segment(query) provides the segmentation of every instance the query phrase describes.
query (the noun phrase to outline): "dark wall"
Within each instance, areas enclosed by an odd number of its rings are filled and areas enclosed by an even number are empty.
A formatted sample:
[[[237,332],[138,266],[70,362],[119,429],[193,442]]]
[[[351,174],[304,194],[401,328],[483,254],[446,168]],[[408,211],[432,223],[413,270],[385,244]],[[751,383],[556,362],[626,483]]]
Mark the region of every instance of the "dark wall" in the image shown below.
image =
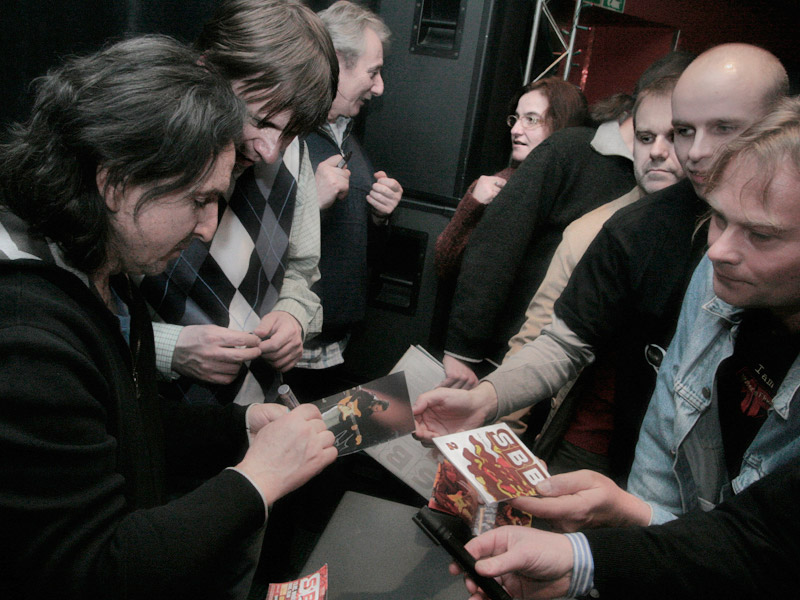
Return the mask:
[[[109,41],[136,34],[153,33],[167,34],[190,44],[200,32],[203,22],[210,17],[220,0],[68,0],[60,2],[43,2],[39,0],[0,0],[0,27],[3,43],[0,71],[0,130],[8,123],[26,118],[31,105],[30,81],[60,62],[60,57],[94,51]],[[303,0],[315,13],[329,6],[334,0]],[[362,0],[362,4],[377,11],[380,4],[379,0]]]
[[[59,57],[73,53],[83,53],[97,49],[110,39],[117,39],[129,34],[155,32],[168,34],[188,42],[195,38],[203,22],[212,12],[218,0],[71,0],[64,2],[42,2],[38,0],[1,0],[0,5],[0,25],[3,43],[0,63],[0,125],[26,117],[30,105],[29,82],[59,62]],[[681,47],[699,51],[712,44],[734,40],[760,44],[775,52],[788,67],[797,93],[798,63],[795,46],[796,0],[740,0],[736,2],[668,0],[653,2],[649,0],[626,0],[626,15],[681,31]],[[585,11],[587,25],[596,20],[602,22],[615,14],[591,7]],[[557,14],[562,8],[568,18],[574,3],[570,0],[553,0],[551,4]],[[380,13],[382,3],[388,5],[412,0],[370,0],[364,3]],[[305,0],[313,10],[317,11],[329,6],[333,0]],[[525,19],[517,19],[517,26],[530,27]],[[491,168],[487,163],[476,168]],[[395,40],[402,45],[406,40]]]
[[[738,0],[734,2],[721,2],[717,0],[663,0],[656,2],[649,0],[626,0],[624,15],[596,7],[585,8],[581,14],[581,24],[587,26],[594,37],[591,52],[591,65],[587,67],[586,56],[577,58],[575,62],[581,64],[572,75],[582,74],[587,78],[585,92],[590,102],[617,91],[629,91],[644,66],[659,55],[658,47],[677,40],[678,48],[699,53],[712,46],[727,42],[739,42],[759,45],[774,53],[786,67],[793,85],[793,91],[797,94],[800,75],[795,42],[798,4],[796,0]],[[565,24],[572,16],[562,0],[559,21]]]
[[[192,41],[199,32],[203,22],[212,13],[217,0],[173,0],[166,2],[151,0],[71,0],[64,2],[43,2],[35,0],[1,0],[0,5],[0,25],[2,29],[3,55],[0,63],[0,125],[25,118],[30,108],[29,82],[60,62],[60,58],[70,54],[92,52],[108,41],[139,33],[161,33],[171,35],[186,42]]]
[[[764,46],[784,61],[792,62],[796,59],[797,0],[741,0],[731,1],[709,0],[663,0],[657,3],[650,0],[627,0],[625,7],[626,14],[654,22],[672,26],[682,31],[682,47],[698,52],[718,43],[737,41]]]
[[[375,167],[384,170],[402,184],[408,196],[454,206],[472,181],[482,173],[495,172],[507,166],[509,151],[509,135],[505,120],[510,99],[522,84],[532,3],[527,0],[460,0],[415,2],[390,2],[383,0],[380,13],[392,32],[392,46],[385,60],[383,75],[386,90],[383,96],[372,100],[366,108],[363,141]],[[431,15],[429,20],[448,24],[436,35],[423,36],[427,14],[419,6],[439,7],[444,16]]]

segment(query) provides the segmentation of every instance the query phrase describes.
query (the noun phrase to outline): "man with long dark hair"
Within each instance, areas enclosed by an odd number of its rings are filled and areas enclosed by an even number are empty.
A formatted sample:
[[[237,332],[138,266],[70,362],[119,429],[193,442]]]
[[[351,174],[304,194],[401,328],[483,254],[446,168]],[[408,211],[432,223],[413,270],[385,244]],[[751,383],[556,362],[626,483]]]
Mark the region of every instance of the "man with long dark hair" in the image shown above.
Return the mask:
[[[88,57],[72,59],[40,79],[31,120],[13,127],[8,142],[0,148],[0,523],[1,598],[239,598],[248,591],[253,564],[249,553],[263,528],[269,505],[316,474],[336,457],[333,439],[313,405],[289,412],[277,405],[198,407],[160,399],[156,387],[153,337],[149,314],[130,276],[157,274],[195,239],[209,242],[217,226],[217,203],[228,187],[246,110],[225,79],[199,63],[199,56],[170,39],[156,36],[123,41]],[[176,472],[194,473],[206,483],[181,498],[168,502],[167,475]]]

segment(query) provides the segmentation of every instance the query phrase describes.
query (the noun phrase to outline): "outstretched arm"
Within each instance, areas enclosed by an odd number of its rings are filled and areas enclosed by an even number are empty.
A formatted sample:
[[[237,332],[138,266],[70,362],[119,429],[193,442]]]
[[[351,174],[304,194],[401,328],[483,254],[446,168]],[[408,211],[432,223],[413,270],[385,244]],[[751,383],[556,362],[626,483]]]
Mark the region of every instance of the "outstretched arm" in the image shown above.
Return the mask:
[[[710,512],[696,512],[659,526],[591,529],[571,537],[522,527],[503,527],[489,531],[470,541],[465,547],[477,558],[476,570],[484,576],[497,577],[516,598],[551,598],[588,592],[589,587],[597,589],[600,598],[622,598],[645,597],[654,600],[695,597],[711,600],[732,598],[791,597],[796,595],[796,583],[791,574],[800,557],[800,523],[795,506],[800,489],[800,461],[767,476]],[[469,579],[467,585],[473,600],[486,599]],[[450,571],[455,574],[459,569],[451,564]]]
[[[496,412],[496,395],[491,384],[485,382],[470,391],[465,390],[439,387],[420,395],[414,405],[413,412],[416,423],[416,437],[426,441],[438,436],[479,427],[493,419]]]

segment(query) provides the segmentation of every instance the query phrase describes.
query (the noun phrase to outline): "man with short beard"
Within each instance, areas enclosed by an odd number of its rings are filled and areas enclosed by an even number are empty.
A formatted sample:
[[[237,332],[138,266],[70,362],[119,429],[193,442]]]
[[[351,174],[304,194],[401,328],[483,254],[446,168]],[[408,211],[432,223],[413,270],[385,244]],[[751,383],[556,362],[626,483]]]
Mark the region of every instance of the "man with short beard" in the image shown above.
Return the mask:
[[[72,59],[40,79],[31,120],[13,127],[0,150],[0,467],[0,563],[0,598],[35,600],[56,597],[70,600],[180,598],[245,598],[253,576],[253,542],[262,534],[270,505],[329,465],[338,453],[316,407],[306,405],[291,412],[276,404],[193,406],[163,398],[158,392],[151,318],[132,277],[157,274],[180,253],[188,238],[209,242],[217,226],[218,202],[228,188],[246,110],[224,79],[199,64],[199,55],[168,38],[151,36],[123,41],[92,55]],[[205,483],[172,501],[167,476],[177,471],[193,474]]]

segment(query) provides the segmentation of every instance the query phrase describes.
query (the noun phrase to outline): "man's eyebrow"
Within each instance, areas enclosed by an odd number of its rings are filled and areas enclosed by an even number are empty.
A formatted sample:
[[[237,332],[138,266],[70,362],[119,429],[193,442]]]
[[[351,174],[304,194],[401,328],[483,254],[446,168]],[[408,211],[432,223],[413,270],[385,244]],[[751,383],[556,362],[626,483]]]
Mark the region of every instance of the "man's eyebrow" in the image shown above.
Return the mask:
[[[214,188],[214,189],[199,191],[191,195],[194,201],[202,201],[205,203],[213,202],[217,202],[224,195],[224,191]]]
[[[747,229],[763,231],[774,235],[778,235],[784,233],[789,230],[789,228],[768,222],[757,222],[747,221],[742,224]]]
[[[749,230],[757,230],[774,235],[779,235],[788,231],[790,227],[781,226],[771,222],[763,222],[746,220],[739,223],[740,226]],[[728,216],[717,208],[708,200],[706,202],[712,214],[718,215],[723,218],[726,222],[729,221]]]
[[[269,115],[271,116],[266,116],[260,119],[256,119],[256,127],[260,128],[264,128],[269,127],[276,129],[280,129],[272,120],[273,115]]]
[[[724,125],[727,126],[740,126],[744,123],[742,119],[734,118],[721,118],[719,119],[715,119],[710,123],[714,126]]]

